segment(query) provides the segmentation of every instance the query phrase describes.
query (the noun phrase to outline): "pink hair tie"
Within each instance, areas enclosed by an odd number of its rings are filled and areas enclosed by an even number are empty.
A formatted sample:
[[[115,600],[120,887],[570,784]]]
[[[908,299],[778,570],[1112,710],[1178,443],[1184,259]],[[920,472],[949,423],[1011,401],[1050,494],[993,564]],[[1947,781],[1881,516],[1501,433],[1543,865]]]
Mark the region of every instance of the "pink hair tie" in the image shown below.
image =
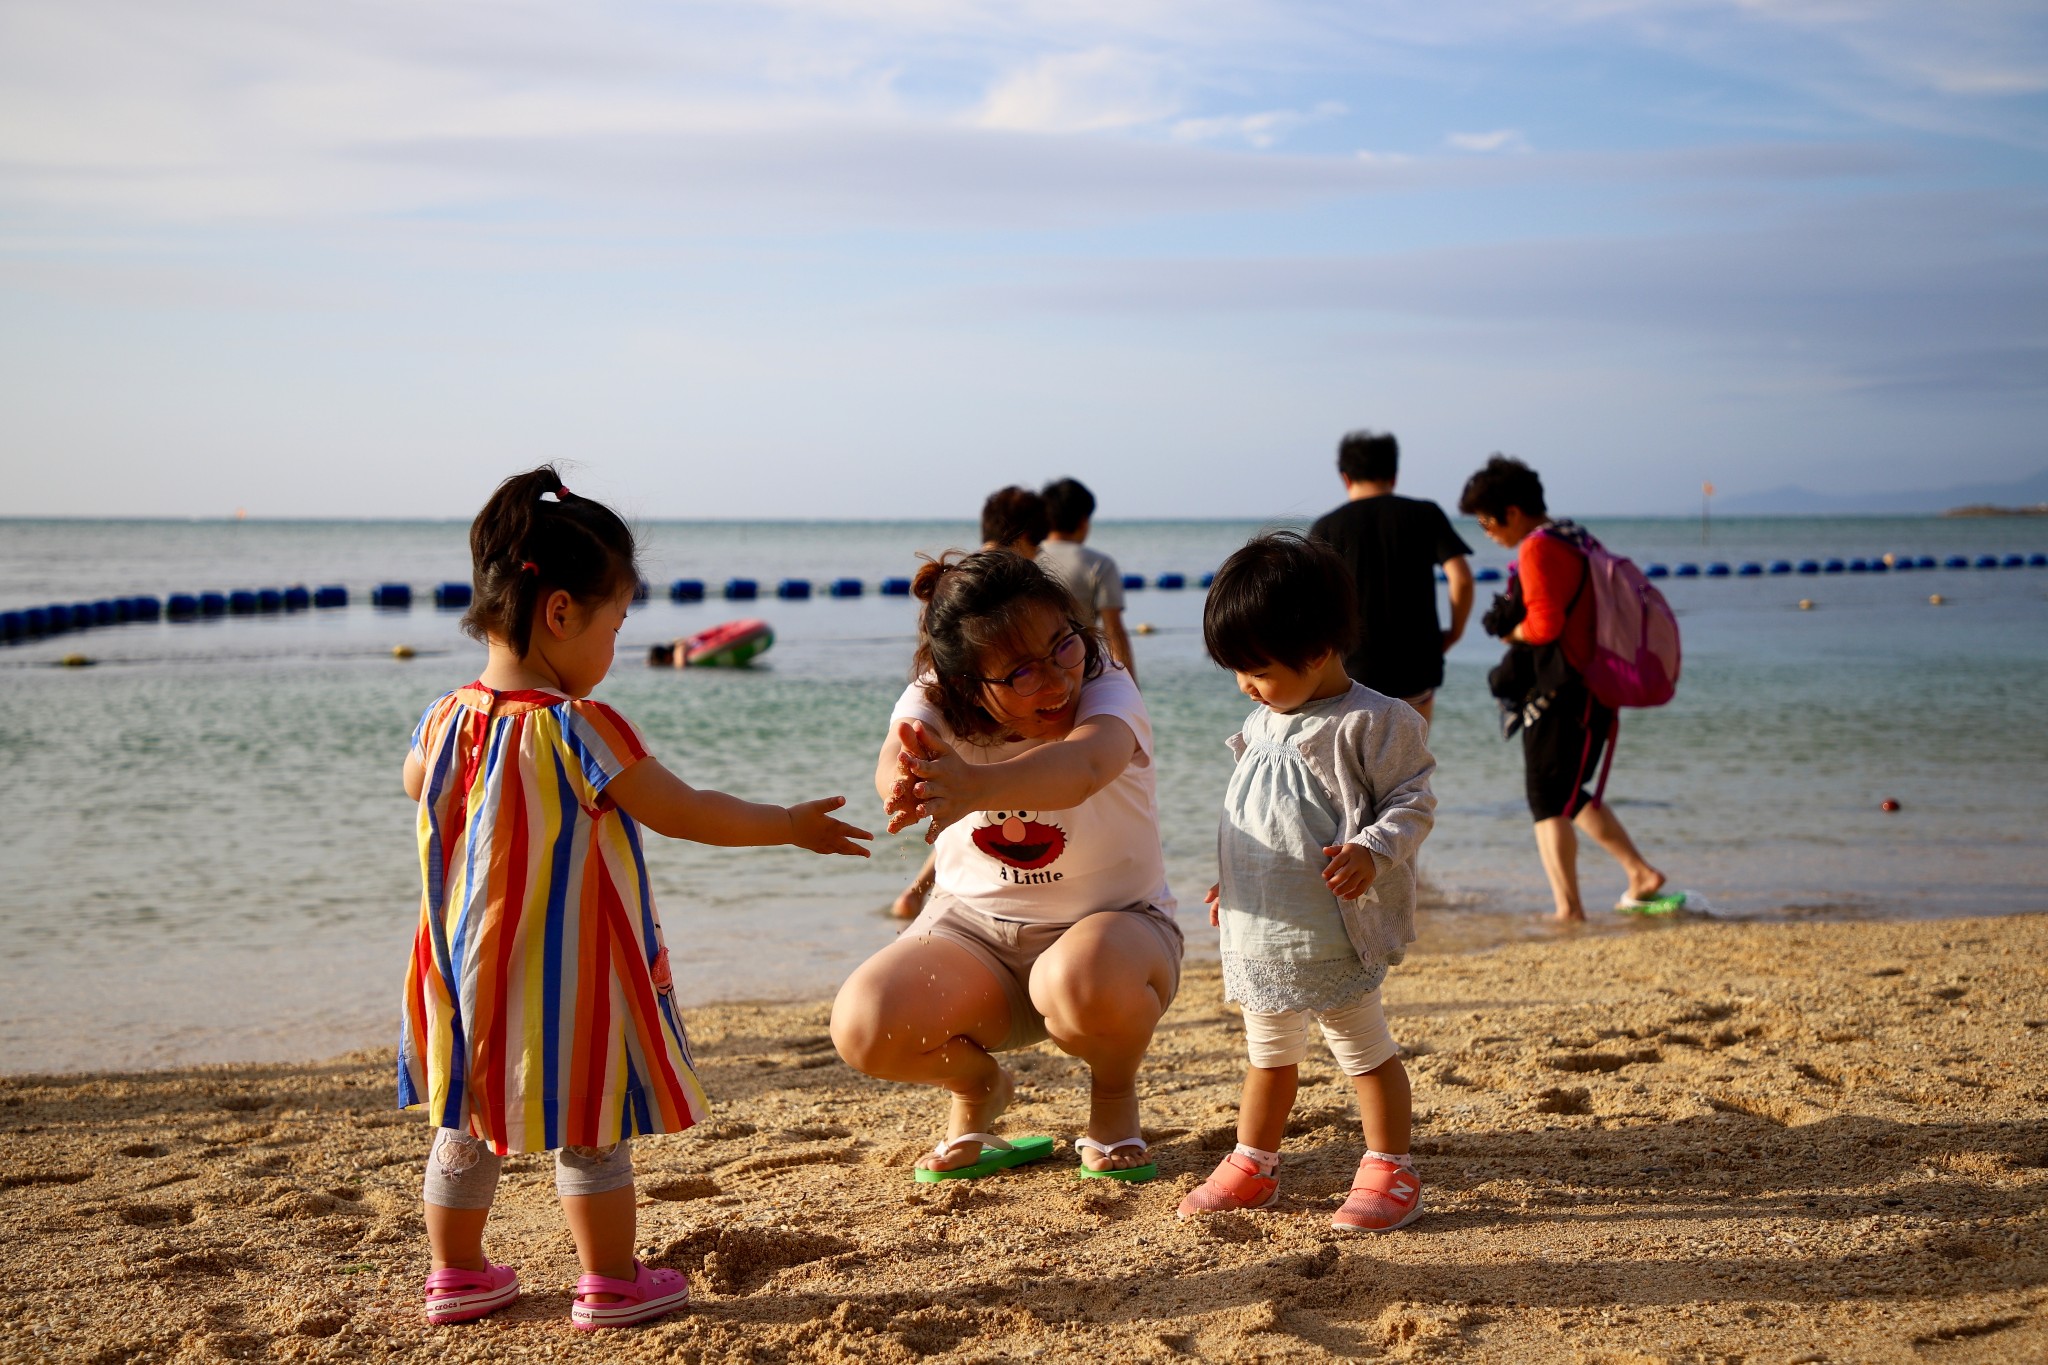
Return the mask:
[[[521,568],[524,571],[529,571],[538,575],[539,571],[539,566],[535,563],[531,561],[522,561]]]
[[[558,486],[556,491],[558,500],[566,500],[571,494],[567,487]]]

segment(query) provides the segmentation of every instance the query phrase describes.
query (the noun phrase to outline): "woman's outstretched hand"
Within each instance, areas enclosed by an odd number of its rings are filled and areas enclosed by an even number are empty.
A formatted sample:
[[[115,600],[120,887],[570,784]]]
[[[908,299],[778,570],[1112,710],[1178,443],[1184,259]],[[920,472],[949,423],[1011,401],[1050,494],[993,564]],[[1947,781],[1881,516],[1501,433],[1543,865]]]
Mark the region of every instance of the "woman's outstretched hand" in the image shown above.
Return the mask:
[[[894,833],[924,818],[931,822],[925,839],[929,844],[946,827],[980,808],[974,792],[974,770],[951,747],[931,733],[921,722],[905,720],[898,727],[900,775],[884,808],[890,816],[889,831]]]
[[[790,843],[815,853],[869,857],[871,851],[854,840],[873,840],[871,833],[832,817],[830,813],[846,805],[843,795],[795,804],[786,808],[790,818],[791,830]]]

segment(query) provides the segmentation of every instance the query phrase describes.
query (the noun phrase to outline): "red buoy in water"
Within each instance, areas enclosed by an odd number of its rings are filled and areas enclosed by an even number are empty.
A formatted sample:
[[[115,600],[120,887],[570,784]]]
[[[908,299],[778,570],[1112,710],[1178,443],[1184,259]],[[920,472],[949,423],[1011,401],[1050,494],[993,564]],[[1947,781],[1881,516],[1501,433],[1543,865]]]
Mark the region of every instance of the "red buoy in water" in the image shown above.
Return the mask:
[[[1881,802],[1881,810],[1887,813],[1895,813],[1901,809],[1900,803],[1895,799],[1887,798]]]

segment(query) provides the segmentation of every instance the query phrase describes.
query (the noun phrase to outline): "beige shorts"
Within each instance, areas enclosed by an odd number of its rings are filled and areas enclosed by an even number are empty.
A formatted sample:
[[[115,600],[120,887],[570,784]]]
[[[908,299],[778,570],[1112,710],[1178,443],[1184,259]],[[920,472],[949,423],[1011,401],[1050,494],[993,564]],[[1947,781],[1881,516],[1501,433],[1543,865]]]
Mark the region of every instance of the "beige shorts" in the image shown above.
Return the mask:
[[[905,939],[920,935],[943,939],[963,947],[988,969],[1002,985],[1009,1006],[1011,1023],[1009,1034],[995,1050],[1002,1051],[1029,1046],[1048,1038],[1043,1018],[1029,999],[1029,981],[1033,964],[1077,922],[1053,923],[1004,919],[971,908],[945,891],[936,889],[928,896],[923,912],[902,932]],[[1178,989],[1184,946],[1184,934],[1170,915],[1150,904],[1142,903],[1123,908],[1089,912],[1133,915],[1156,935],[1172,966],[1165,1005],[1170,1005]]]
[[[1366,1075],[1396,1055],[1397,1049],[1386,1024],[1378,988],[1360,999],[1338,1009],[1314,1011],[1302,1010],[1268,1014],[1245,1010],[1244,1017],[1250,1062],[1256,1068],[1274,1068],[1301,1064],[1307,1057],[1309,1019],[1316,1019],[1341,1070],[1348,1076]]]

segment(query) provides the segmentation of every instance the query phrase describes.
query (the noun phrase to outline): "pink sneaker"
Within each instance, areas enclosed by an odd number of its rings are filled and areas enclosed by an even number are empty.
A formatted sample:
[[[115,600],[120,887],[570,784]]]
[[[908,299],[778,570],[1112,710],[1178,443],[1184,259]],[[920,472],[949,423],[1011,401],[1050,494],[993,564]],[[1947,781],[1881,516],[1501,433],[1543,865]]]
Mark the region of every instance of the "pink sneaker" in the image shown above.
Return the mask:
[[[1178,1208],[1178,1218],[1185,1219],[1199,1213],[1267,1208],[1277,1200],[1277,1178],[1259,1174],[1257,1162],[1241,1153],[1232,1153],[1224,1158],[1203,1184],[1184,1197]]]
[[[478,1319],[512,1303],[520,1295],[516,1271],[508,1266],[488,1265],[486,1270],[479,1271],[450,1267],[430,1273],[425,1282],[425,1313],[430,1324],[441,1325]]]
[[[1421,1182],[1412,1168],[1367,1156],[1361,1161],[1348,1198],[1332,1218],[1332,1228],[1348,1232],[1382,1232],[1404,1227],[1421,1213]]]

